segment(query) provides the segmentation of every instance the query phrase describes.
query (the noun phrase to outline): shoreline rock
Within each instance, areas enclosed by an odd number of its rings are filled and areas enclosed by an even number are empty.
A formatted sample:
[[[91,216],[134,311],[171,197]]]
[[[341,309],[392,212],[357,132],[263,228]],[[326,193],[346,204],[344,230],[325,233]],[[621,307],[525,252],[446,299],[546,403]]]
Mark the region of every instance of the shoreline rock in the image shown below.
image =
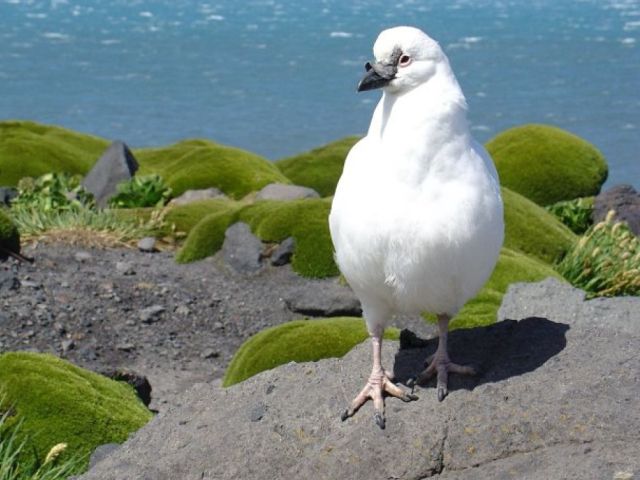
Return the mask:
[[[443,403],[437,401],[432,384],[418,390],[419,400],[406,404],[392,398],[386,402],[387,429],[381,432],[371,419],[372,409],[368,403],[349,421],[340,422],[339,413],[362,385],[370,368],[370,347],[365,342],[341,359],[328,359],[313,363],[282,365],[225,390],[214,384],[198,384],[181,397],[181,406],[160,415],[79,479],[153,478],[159,480],[296,478],[300,479],[349,478],[357,479],[420,478],[466,479],[477,478],[568,478],[611,479],[618,472],[640,473],[640,447],[637,436],[640,426],[636,401],[640,396],[640,360],[636,354],[640,333],[640,298],[583,301],[571,286],[552,279],[540,283],[518,285],[507,292],[503,314],[513,318],[489,326],[451,332],[450,353],[455,360],[481,366],[481,373],[476,379],[453,376],[450,381],[451,393]],[[422,365],[425,355],[434,351],[438,340],[430,339],[424,348],[399,349],[397,342],[385,342],[382,362],[394,371],[397,380],[404,381]]]

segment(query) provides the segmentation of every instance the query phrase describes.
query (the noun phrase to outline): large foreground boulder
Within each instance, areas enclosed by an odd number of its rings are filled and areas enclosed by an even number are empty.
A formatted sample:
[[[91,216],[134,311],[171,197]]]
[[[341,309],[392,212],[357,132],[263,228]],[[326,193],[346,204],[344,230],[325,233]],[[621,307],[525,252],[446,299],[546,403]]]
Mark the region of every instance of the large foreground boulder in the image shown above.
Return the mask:
[[[417,390],[420,400],[406,404],[396,399],[386,399],[387,428],[382,432],[373,422],[370,402],[347,422],[340,422],[340,413],[361,387],[370,370],[370,346],[363,343],[341,359],[328,359],[316,363],[288,364],[260,374],[227,389],[204,383],[185,393],[180,407],[160,415],[84,476],[82,480],[137,479],[171,480],[295,478],[301,479],[410,479],[434,477],[446,479],[511,478],[515,479],[566,478],[597,479],[631,478],[640,471],[640,417],[637,412],[640,389],[638,346],[640,339],[640,298],[599,299],[586,302],[581,292],[555,280],[511,289],[501,310],[510,317],[492,326],[451,332],[450,353],[457,361],[476,364],[482,373],[474,379],[451,376],[449,397],[439,404],[432,385]],[[398,349],[398,342],[384,342],[383,361],[401,382],[421,367],[425,356],[435,350],[437,340],[431,339],[421,348]]]

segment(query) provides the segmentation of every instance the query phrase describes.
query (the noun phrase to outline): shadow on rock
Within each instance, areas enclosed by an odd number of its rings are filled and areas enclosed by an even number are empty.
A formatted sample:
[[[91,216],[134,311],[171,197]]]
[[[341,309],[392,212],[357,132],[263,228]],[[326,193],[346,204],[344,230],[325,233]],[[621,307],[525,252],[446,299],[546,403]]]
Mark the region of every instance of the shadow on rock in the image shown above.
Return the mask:
[[[507,320],[485,327],[456,330],[449,334],[449,354],[453,362],[473,366],[480,372],[474,378],[454,374],[449,376],[449,391],[464,389],[470,390],[485,383],[496,382],[533,371],[563,350],[566,345],[565,335],[569,328],[567,324],[554,322],[545,318],[531,317],[519,321]],[[394,373],[396,381],[403,383],[424,369],[426,357],[435,352],[438,342],[437,338],[426,340],[418,338],[411,332],[404,330],[401,335],[400,348],[395,358]],[[435,380],[432,380],[423,387],[431,387],[435,385]]]

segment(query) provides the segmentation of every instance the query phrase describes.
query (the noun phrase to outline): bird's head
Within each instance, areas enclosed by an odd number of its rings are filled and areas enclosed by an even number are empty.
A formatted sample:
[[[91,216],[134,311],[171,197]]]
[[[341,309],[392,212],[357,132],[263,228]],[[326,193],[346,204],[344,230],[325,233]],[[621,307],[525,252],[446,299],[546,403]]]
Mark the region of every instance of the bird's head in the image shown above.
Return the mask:
[[[383,88],[388,91],[398,93],[409,90],[427,81],[434,75],[437,66],[445,57],[438,43],[418,28],[405,26],[401,26],[385,30],[380,33],[373,47],[375,61],[366,63],[365,68],[367,72],[358,85],[357,90],[362,91]]]

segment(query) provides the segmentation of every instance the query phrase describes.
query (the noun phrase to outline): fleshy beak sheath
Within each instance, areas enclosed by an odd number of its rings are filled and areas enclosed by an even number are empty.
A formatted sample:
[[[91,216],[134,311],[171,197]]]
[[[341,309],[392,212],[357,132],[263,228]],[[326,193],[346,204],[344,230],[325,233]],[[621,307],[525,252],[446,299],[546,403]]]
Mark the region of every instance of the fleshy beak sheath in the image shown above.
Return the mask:
[[[359,92],[381,88],[387,85],[390,81],[394,79],[397,72],[397,67],[392,64],[372,63],[367,62],[365,68],[367,72],[358,84],[357,91]]]

